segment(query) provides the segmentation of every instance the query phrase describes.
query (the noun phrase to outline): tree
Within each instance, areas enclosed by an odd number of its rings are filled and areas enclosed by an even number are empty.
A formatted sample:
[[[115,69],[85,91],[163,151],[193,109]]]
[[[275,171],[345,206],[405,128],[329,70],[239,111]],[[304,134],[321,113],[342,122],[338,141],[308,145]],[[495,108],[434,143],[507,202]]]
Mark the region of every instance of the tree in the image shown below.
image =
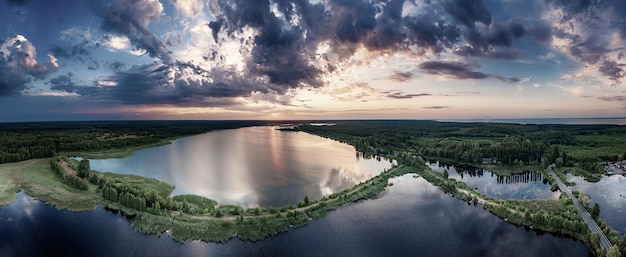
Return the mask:
[[[308,195],[305,195],[304,200],[304,205],[307,206],[309,205],[310,201]]]
[[[449,178],[449,174],[447,169],[444,169],[443,176],[446,180],[447,179]]]
[[[79,163],[77,169],[77,175],[81,178],[85,178],[88,176],[90,169],[90,165],[89,160],[85,159],[82,159]]]
[[[620,250],[617,245],[613,245],[608,252],[607,257],[621,257],[621,253]]]
[[[218,209],[215,214],[215,216],[219,218],[219,217],[223,217],[224,214],[223,213],[220,209]]]
[[[186,199],[184,199],[182,206],[182,211],[185,212],[189,212],[189,205]]]
[[[600,212],[600,208],[598,204],[599,203],[594,203],[594,204],[590,212],[591,216],[595,219],[597,219],[599,216]]]
[[[622,242],[621,240],[619,244],[619,249],[622,254],[622,256],[626,256],[626,236],[625,234],[622,238]]]

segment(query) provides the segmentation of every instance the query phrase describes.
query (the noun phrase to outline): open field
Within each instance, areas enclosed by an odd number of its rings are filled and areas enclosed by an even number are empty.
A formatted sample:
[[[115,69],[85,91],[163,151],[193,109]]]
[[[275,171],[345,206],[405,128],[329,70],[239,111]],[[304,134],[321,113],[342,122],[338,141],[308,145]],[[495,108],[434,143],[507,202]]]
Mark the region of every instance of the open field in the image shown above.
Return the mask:
[[[0,186],[3,190],[0,190],[0,202],[4,205],[14,202],[17,192],[21,189],[36,199],[41,200],[54,206],[59,209],[67,209],[73,211],[93,210],[101,198],[95,192],[95,186],[91,186],[87,192],[74,189],[63,183],[54,175],[50,167],[50,159],[35,159],[16,163],[0,164],[0,177],[2,178]]]

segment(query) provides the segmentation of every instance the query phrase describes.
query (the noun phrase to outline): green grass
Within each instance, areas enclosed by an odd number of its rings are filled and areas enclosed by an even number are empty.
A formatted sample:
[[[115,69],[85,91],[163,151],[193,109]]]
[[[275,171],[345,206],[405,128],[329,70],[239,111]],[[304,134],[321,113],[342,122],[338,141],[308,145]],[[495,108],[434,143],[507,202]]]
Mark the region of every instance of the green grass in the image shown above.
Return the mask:
[[[178,195],[173,197],[173,201],[174,201],[180,204],[180,206],[184,206],[185,201],[188,209],[182,211],[193,214],[206,214],[210,215],[214,214],[217,203],[216,201],[211,199],[200,196],[194,195]]]
[[[219,210],[225,215],[238,215],[244,212],[243,208],[239,206],[234,205],[230,205],[226,204],[228,205],[222,205],[218,207],[218,211]]]
[[[114,181],[114,183],[120,183],[129,187],[137,189],[147,194],[151,191],[156,191],[161,197],[165,198],[169,197],[172,192],[175,188],[175,186],[166,182],[162,181],[152,178],[145,177],[129,174],[121,174],[109,172],[104,172],[106,173],[102,173],[108,181]]]
[[[14,201],[16,196],[16,192],[22,189],[29,195],[37,199],[52,205],[59,209],[67,209],[71,211],[80,211],[93,210],[101,198],[95,193],[96,187],[92,186],[86,191],[81,191],[70,187],[60,181],[53,173],[50,167],[50,159],[35,159],[21,162],[4,164],[0,165],[0,177],[2,177],[2,181],[0,185],[0,202],[5,205]]]
[[[19,166],[18,165],[26,162],[17,163],[3,164],[0,165],[0,206],[7,205],[15,201],[18,192],[20,188],[19,188],[14,179],[14,174]]]
[[[188,240],[201,240],[209,242],[218,242],[222,243],[227,241],[235,235],[236,227],[235,223],[231,221],[217,220],[180,220],[175,218],[172,231],[174,240],[181,242]]]
[[[285,217],[266,217],[262,218],[248,218],[241,221],[237,222],[236,231],[238,237],[243,240],[250,241],[258,241],[265,238],[282,233],[286,232],[289,228],[290,224],[289,219]]]
[[[584,177],[585,180],[589,182],[599,182],[603,176],[603,174],[599,174],[590,172],[583,169],[579,167],[562,167],[558,169],[561,170],[564,174],[568,173],[572,174],[576,176],[580,176]]]

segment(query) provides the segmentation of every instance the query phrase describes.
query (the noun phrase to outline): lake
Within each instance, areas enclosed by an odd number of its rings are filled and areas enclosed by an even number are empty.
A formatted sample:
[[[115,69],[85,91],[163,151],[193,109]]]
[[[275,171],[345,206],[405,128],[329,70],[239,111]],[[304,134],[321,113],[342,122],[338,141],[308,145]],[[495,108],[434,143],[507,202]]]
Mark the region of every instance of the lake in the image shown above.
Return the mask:
[[[560,191],[552,192],[549,183],[544,183],[544,176],[540,173],[532,171],[527,171],[520,174],[515,174],[508,176],[501,176],[480,168],[468,166],[461,166],[457,167],[453,165],[437,162],[435,163],[427,163],[430,168],[438,172],[443,173],[446,168],[449,174],[449,178],[461,181],[471,187],[476,188],[478,192],[484,193],[488,196],[503,199],[516,199],[520,200],[527,199],[558,199],[560,195]]]
[[[367,159],[358,154],[352,146],[302,132],[288,132],[277,130],[273,127],[265,126],[216,131],[175,140],[171,144],[137,151],[131,156],[124,158],[97,160],[90,160],[91,168],[95,170],[137,175],[155,178],[176,185],[173,195],[186,194],[201,195],[217,201],[221,204],[236,204],[246,208],[259,206],[264,207],[298,204],[307,195],[313,200],[351,187],[374,176],[391,167],[391,161],[385,160]]]
[[[178,244],[165,234],[160,237],[137,234],[125,217],[98,207],[95,211],[76,213],[59,211],[34,199],[20,192],[17,201],[8,206],[0,207],[0,256],[6,257],[21,256],[356,256],[360,257],[375,256],[548,256],[588,257],[589,249],[580,242],[547,234],[541,234],[509,224],[484,210],[479,206],[469,206],[464,202],[450,196],[421,178],[408,175],[390,180],[394,185],[388,188],[378,199],[364,201],[341,207],[323,219],[313,221],[306,226],[254,243],[233,239],[224,244],[209,243],[194,241]]]
[[[572,186],[572,190],[580,191],[590,196],[592,202],[599,204],[601,212],[600,213],[600,218],[608,224],[613,229],[619,232],[620,236],[626,234],[626,177],[619,175],[605,176],[598,182],[593,183],[585,181],[583,177],[567,174],[567,180],[571,182],[575,182],[576,186]]]

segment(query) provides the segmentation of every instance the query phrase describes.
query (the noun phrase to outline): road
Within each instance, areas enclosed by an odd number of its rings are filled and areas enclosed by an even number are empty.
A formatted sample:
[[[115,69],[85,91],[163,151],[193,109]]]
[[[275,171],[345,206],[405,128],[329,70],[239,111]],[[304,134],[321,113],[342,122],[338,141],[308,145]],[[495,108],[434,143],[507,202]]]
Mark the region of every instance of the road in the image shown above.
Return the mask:
[[[548,169],[552,177],[554,178],[558,185],[560,190],[565,193],[571,199],[578,210],[580,215],[587,224],[593,233],[599,234],[600,238],[600,243],[601,247],[605,249],[608,252],[612,245],[606,236],[591,216],[580,204],[576,197],[572,194],[570,189],[566,186],[554,172],[551,166],[549,166]]]

